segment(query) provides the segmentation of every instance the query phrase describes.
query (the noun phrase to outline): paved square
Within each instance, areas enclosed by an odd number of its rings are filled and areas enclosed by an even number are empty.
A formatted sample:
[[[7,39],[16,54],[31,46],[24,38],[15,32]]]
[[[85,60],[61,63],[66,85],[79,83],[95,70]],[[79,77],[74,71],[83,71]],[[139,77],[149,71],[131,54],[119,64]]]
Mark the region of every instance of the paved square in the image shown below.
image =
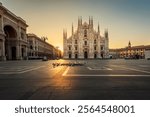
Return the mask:
[[[81,77],[85,76],[89,76],[93,77],[92,76],[96,77],[97,75],[97,77],[104,76],[120,76],[131,77],[133,76],[140,77],[138,76],[143,77],[150,77],[150,70],[149,72],[150,66],[148,65],[134,65],[130,66],[125,65],[107,64],[102,64],[101,63],[94,65],[94,64],[89,66],[89,64],[85,65],[87,66],[81,67],[68,67],[64,73],[63,76],[76,76]]]
[[[35,100],[40,99],[40,100],[65,99],[76,99],[85,100],[89,99],[96,100],[107,99],[111,100],[116,99],[120,100],[121,99],[139,100],[144,99],[150,99],[150,61],[146,60],[76,60],[61,60],[41,61],[14,61],[0,62],[0,99],[20,99],[20,100],[24,99],[26,100],[31,99]],[[54,67],[52,63],[73,63],[76,62],[84,63],[84,66],[60,66]]]

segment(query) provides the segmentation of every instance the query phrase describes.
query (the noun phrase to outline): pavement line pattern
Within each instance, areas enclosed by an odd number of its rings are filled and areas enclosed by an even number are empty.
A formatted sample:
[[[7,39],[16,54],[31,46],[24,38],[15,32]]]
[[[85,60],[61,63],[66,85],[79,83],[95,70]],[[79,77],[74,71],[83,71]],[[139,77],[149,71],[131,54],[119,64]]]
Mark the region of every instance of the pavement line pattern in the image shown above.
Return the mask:
[[[20,74],[24,73],[35,70],[45,67],[46,66],[35,67],[35,65],[33,69],[33,67],[24,68],[21,68],[17,70],[16,69],[12,70],[12,68],[5,69],[5,70],[0,72],[0,74]]]
[[[20,74],[23,73],[24,73],[35,70],[45,67],[46,66],[42,66],[38,67],[26,70],[19,72]]]
[[[141,70],[132,68],[128,68],[123,66],[112,65],[110,66],[115,66],[116,67],[125,69],[135,71],[139,72],[146,73],[150,74],[150,71]]]
[[[62,76],[66,76],[66,75],[68,72],[70,68],[71,67],[67,67],[63,74],[62,75]]]
[[[110,68],[104,67],[96,69],[98,68],[96,68],[86,67],[90,70],[95,70],[93,71],[100,70],[108,70],[112,71],[112,69]]]
[[[145,68],[150,67],[150,66],[144,65],[139,65],[137,66],[144,67]]]
[[[67,67],[67,68],[64,72],[62,76],[68,76],[81,77],[150,77],[150,75],[143,75],[145,74],[141,75],[143,74],[135,75],[130,74],[132,75],[128,74],[67,74],[70,68],[71,67]]]
[[[150,77],[150,75],[133,75],[119,74],[121,75],[117,74],[112,75],[114,74],[100,74],[102,75],[98,74],[92,74],[94,75],[90,74],[68,74],[66,75],[62,75],[65,76],[69,76],[82,77],[92,77],[90,76],[95,77]]]

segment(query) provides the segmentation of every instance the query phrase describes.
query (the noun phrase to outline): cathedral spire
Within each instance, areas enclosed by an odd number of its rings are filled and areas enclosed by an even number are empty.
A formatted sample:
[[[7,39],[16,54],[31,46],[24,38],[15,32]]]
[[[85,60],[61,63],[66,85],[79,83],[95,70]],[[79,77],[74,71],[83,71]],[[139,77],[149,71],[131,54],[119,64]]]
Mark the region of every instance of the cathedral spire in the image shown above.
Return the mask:
[[[81,27],[82,25],[82,16],[79,16],[78,19],[78,27]]]
[[[91,17],[89,15],[89,26],[91,23]]]
[[[93,17],[91,16],[89,16],[89,25],[92,29],[93,27]]]
[[[105,29],[105,38],[108,39],[109,38],[108,35],[108,29]]]
[[[131,42],[129,40],[128,47],[131,47]]]
[[[74,34],[74,30],[73,23],[72,24],[72,36]]]
[[[78,15],[78,28],[80,25],[80,17]]]
[[[91,25],[93,28],[93,15],[91,18]]]
[[[81,20],[81,26],[82,24],[82,16],[80,16]]]
[[[63,28],[63,39],[65,39],[65,30]]]
[[[63,29],[63,38],[64,40],[67,39],[67,30],[65,29]]]
[[[67,28],[66,30],[66,40],[67,38]]]
[[[98,24],[98,34],[100,34],[100,30],[99,23]]]

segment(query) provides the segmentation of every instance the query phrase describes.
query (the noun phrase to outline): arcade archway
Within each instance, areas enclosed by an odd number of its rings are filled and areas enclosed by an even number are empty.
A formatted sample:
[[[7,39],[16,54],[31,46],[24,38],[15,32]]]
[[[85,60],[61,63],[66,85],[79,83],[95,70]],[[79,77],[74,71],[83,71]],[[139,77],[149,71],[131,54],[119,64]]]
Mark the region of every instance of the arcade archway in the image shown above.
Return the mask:
[[[5,37],[5,55],[7,60],[16,60],[17,58],[17,54],[16,56],[17,51],[16,53],[16,47],[17,33],[15,29],[11,26],[10,25],[6,25],[5,27],[4,25],[4,31],[6,36]]]

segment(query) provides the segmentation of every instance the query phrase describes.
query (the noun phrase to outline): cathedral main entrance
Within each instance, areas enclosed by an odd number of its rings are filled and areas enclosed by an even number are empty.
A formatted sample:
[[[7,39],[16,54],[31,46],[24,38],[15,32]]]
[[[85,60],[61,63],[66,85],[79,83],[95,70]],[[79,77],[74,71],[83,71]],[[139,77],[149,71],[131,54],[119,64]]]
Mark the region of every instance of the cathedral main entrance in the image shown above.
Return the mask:
[[[75,54],[75,59],[78,59],[78,54]]]
[[[84,59],[88,59],[88,54],[86,50],[84,53]]]

